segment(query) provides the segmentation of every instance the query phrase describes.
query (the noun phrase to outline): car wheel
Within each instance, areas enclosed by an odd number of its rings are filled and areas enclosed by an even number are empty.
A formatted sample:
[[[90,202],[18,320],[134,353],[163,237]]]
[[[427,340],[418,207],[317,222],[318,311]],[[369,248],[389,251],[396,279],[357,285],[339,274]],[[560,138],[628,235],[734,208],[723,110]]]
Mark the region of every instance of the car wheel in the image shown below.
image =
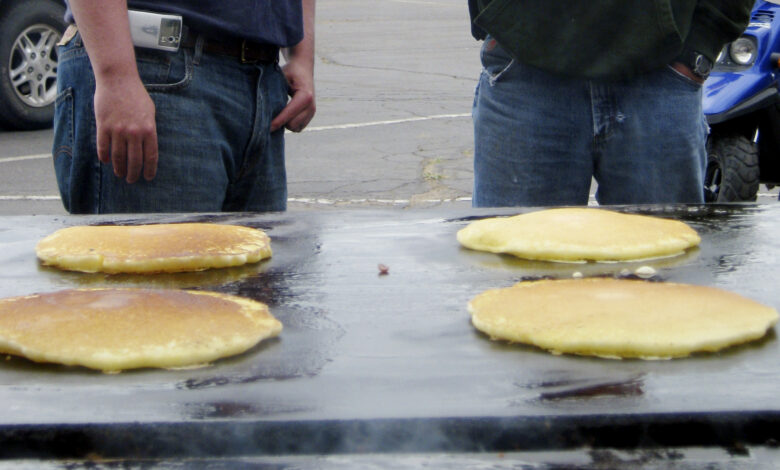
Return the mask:
[[[729,202],[756,201],[760,178],[759,157],[757,146],[743,135],[725,135],[711,134],[707,143],[708,162],[705,177],[705,202]]]
[[[0,122],[7,127],[17,129],[33,129],[50,127],[52,123],[54,103],[57,95],[56,77],[57,65],[57,54],[56,45],[63,33],[66,26],[64,19],[64,7],[57,3],[47,0],[21,2],[11,5],[0,25]]]

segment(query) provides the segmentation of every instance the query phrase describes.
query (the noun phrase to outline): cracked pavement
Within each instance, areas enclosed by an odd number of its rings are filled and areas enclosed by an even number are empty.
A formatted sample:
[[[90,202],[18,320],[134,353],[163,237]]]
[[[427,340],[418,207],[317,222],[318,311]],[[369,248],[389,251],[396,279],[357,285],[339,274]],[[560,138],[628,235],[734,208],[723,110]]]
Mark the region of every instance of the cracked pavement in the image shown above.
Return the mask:
[[[324,0],[317,3],[315,84],[318,111],[307,130],[300,134],[286,133],[289,209],[322,209],[354,206],[403,208],[455,204],[471,205],[473,135],[470,114],[474,88],[480,72],[479,43],[471,38],[466,1],[460,0]],[[11,132],[0,130],[0,214],[66,214],[60,202],[51,162],[52,131]]]
[[[480,71],[479,44],[471,38],[466,4],[460,0],[388,0],[368,2],[361,0],[330,0],[318,3],[316,77],[318,112],[308,131],[287,135],[287,159],[290,208],[362,206],[424,207],[442,204],[471,204],[473,137],[470,114],[474,88]]]

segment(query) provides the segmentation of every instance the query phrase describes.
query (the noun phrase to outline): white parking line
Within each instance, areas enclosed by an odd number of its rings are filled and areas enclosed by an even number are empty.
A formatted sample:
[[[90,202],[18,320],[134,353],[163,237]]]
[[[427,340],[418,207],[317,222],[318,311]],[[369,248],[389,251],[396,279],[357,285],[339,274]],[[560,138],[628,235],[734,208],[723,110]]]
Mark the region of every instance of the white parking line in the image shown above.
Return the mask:
[[[303,132],[313,132],[350,129],[397,124],[442,119],[471,118],[471,113],[458,113],[456,114],[445,114],[425,116],[420,116],[390,120],[308,127]],[[346,199],[342,200],[319,198],[290,198],[287,202],[314,205],[336,205],[369,204],[403,205],[412,202],[408,199],[395,200],[391,199]],[[0,201],[49,200],[60,200],[60,195],[0,195]],[[35,154],[29,155],[0,158],[0,164],[22,161],[46,159],[52,158],[51,154]],[[461,197],[453,199],[427,200],[417,202],[432,203],[457,202],[471,201],[471,197]],[[758,197],[775,198],[775,193],[759,193]],[[596,205],[594,195],[590,195],[589,205]]]
[[[315,198],[294,198],[288,198],[288,203],[296,203],[308,205],[342,205],[365,204],[390,205],[403,205],[411,203],[411,199],[371,199],[367,198],[355,199],[337,199]],[[470,202],[472,197],[457,197],[459,198],[441,199],[435,199],[419,200],[414,202],[421,203],[434,203],[457,202]]]
[[[448,4],[437,2],[426,1],[414,0],[390,0],[399,3],[407,3],[427,5],[431,5],[449,7],[453,6],[454,5],[450,3]],[[460,5],[455,5],[458,6]]]
[[[336,130],[358,128],[385,125],[389,125],[412,122],[442,119],[451,119],[456,118],[471,117],[471,113],[460,113],[458,114],[447,114],[406,118],[399,119],[359,123],[353,123],[337,125],[320,126],[312,127],[308,127],[302,132],[313,132],[329,130]]]
[[[338,199],[295,197],[290,197],[287,202],[314,206],[318,205],[327,206],[365,204],[388,205],[404,205],[412,203],[410,199],[371,199],[367,198],[353,199]],[[0,195],[0,201],[37,201],[60,200],[60,195]],[[427,203],[470,202],[472,197],[457,197],[459,198],[417,200],[416,203]],[[775,198],[776,194],[770,193],[760,193],[756,196],[760,198]],[[598,205],[595,199],[595,194],[591,194],[588,205],[593,206]]]
[[[60,195],[0,195],[0,201],[10,201],[41,200],[60,200]]]
[[[471,117],[471,113],[459,113],[457,114],[446,114],[405,118],[390,120],[377,121],[358,123],[352,123],[333,125],[308,127],[302,132],[316,132],[320,131],[349,129],[398,124],[432,120]],[[21,161],[53,158],[50,154],[38,154],[34,155],[29,155],[12,157],[0,158],[0,164]]]
[[[12,157],[0,158],[0,164],[13,162],[20,161],[32,160],[41,159],[48,159],[52,158],[51,154],[39,154],[35,155],[31,155]]]

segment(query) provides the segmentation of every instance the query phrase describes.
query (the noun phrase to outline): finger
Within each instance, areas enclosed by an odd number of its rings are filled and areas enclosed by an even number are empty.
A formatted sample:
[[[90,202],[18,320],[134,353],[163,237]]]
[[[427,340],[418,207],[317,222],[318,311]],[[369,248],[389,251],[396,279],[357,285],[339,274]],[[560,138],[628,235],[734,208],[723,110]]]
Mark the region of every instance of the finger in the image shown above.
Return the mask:
[[[311,94],[300,92],[296,92],[288,103],[276,117],[272,120],[271,127],[272,133],[282,127],[289,126],[290,121],[306,110],[313,103],[313,98]]]
[[[113,172],[117,177],[124,178],[127,172],[127,143],[124,137],[117,133],[113,133],[111,140],[111,160],[113,167]]]
[[[313,110],[309,108],[300,113],[287,123],[286,128],[294,132],[299,132],[303,131],[312,119],[314,115]]]
[[[156,129],[146,137],[143,144],[144,150],[144,166],[143,170],[144,174],[144,178],[148,181],[153,179],[156,174],[158,162],[158,143]]]
[[[109,163],[111,160],[110,147],[111,149],[111,142],[110,133],[101,128],[98,129],[96,141],[97,147],[97,152],[99,161],[103,163]]]
[[[275,132],[280,129],[286,126],[289,121],[293,115],[293,110],[289,107],[293,104],[291,100],[286,107],[272,120],[270,128],[270,132]]]
[[[136,182],[140,175],[143,164],[144,155],[143,154],[143,146],[141,138],[138,136],[130,136],[127,141],[126,175],[126,181],[131,184]]]

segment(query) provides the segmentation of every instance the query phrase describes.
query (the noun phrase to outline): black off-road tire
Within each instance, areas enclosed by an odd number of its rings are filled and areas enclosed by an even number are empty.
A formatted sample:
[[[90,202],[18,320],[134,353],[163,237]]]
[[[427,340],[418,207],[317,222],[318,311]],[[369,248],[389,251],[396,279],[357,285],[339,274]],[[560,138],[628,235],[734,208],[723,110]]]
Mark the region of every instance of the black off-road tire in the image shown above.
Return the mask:
[[[35,25],[41,25],[57,31],[61,36],[67,26],[64,20],[65,7],[62,3],[51,0],[24,0],[7,2],[3,6],[6,10],[4,17],[0,23],[0,125],[10,129],[26,130],[51,127],[54,109],[54,98],[44,106],[30,106],[18,96],[11,81],[10,72],[10,65],[14,43],[27,27]],[[56,81],[53,86],[56,92]],[[56,50],[51,53],[56,55]]]
[[[705,177],[705,202],[747,202],[756,200],[760,179],[759,156],[758,149],[755,143],[741,135],[733,134],[725,135],[711,134],[707,143],[708,162]]]

